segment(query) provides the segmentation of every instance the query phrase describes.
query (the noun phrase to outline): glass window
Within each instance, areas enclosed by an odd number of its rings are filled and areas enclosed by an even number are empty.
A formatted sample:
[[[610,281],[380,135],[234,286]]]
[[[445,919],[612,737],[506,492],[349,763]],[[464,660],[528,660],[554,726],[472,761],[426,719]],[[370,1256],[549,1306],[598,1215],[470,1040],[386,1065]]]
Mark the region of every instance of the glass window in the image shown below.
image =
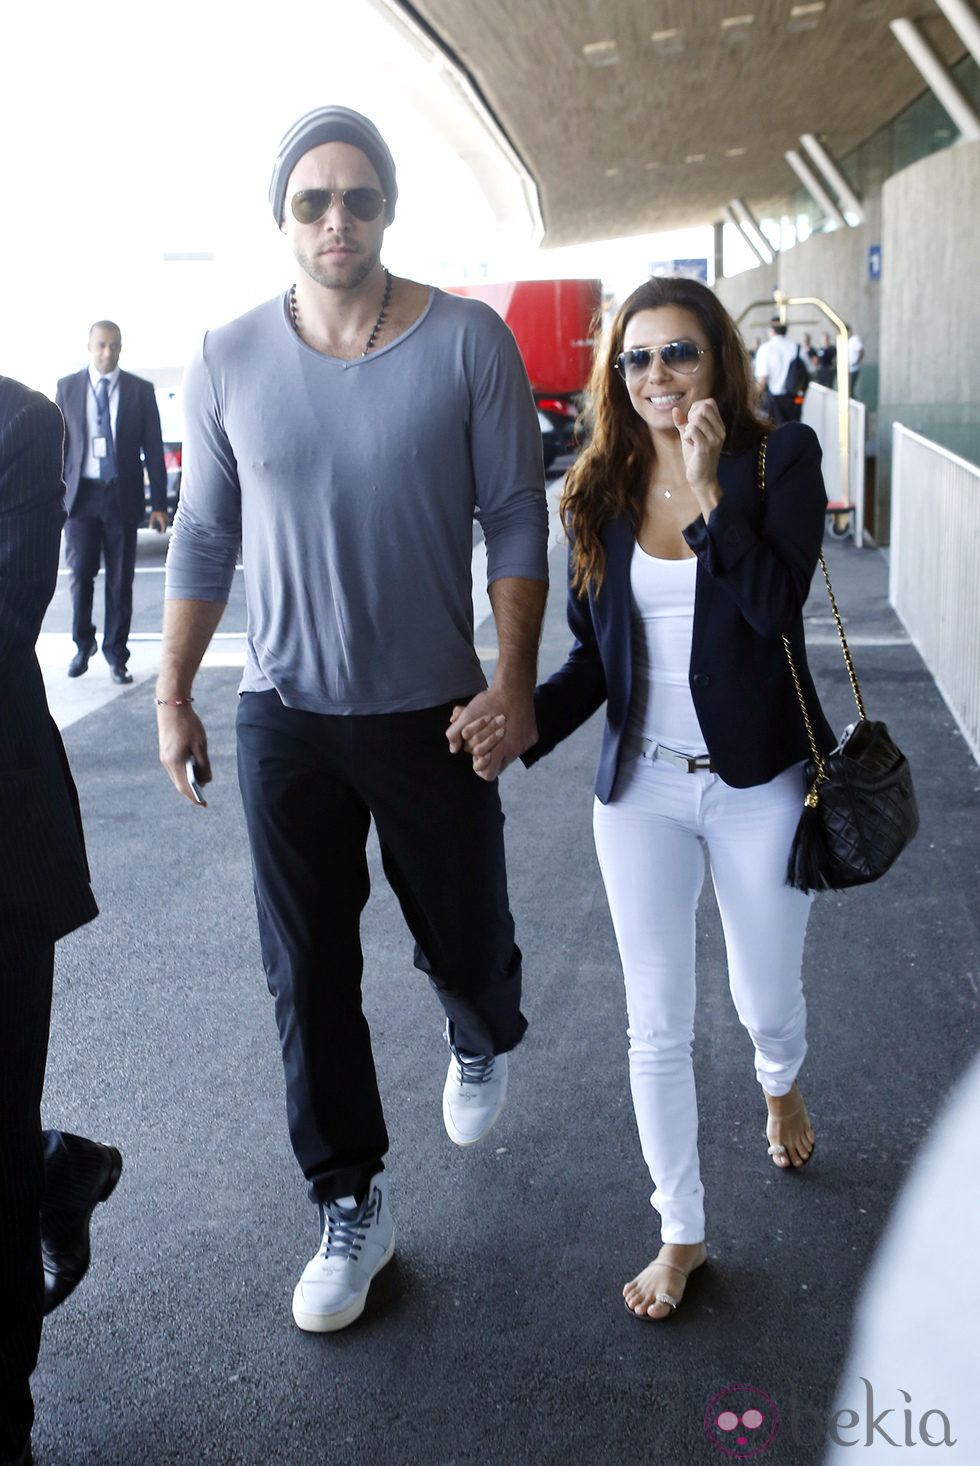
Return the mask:
[[[956,142],[959,134],[952,120],[931,91],[926,91],[881,129],[842,160],[843,171],[862,196],[869,197],[877,194],[888,176]],[[976,109],[980,112],[980,66],[968,55],[951,69],[951,76]]]

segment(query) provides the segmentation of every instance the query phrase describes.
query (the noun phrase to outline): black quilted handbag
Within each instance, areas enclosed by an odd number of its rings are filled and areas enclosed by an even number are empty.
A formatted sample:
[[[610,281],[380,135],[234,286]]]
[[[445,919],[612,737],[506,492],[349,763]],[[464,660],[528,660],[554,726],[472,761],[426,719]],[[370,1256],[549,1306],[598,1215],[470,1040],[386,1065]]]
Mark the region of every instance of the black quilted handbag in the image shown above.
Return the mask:
[[[860,719],[846,728],[836,748],[826,756],[819,754],[788,638],[782,638],[812,750],[805,769],[806,792],[804,806],[790,852],[786,880],[789,885],[806,892],[850,887],[875,881],[888,870],[914,836],[920,822],[909,762],[890,737],[885,723],[867,717],[822,551],[819,558]],[[764,495],[765,441],[759,453],[758,482]]]
[[[884,722],[868,720],[863,716],[847,728],[836,748],[824,758],[816,757],[806,764],[807,793],[787,866],[787,883],[804,891],[845,888],[874,881],[885,873],[917,832],[919,817],[909,762],[890,737]]]

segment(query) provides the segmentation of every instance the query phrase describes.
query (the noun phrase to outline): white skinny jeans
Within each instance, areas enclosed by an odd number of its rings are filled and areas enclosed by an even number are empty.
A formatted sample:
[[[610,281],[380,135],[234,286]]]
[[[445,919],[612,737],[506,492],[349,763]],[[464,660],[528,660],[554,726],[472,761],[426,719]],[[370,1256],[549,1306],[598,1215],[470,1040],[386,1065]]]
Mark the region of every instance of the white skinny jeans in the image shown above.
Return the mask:
[[[806,1054],[806,1012],[801,981],[802,952],[811,898],[785,885],[786,860],[802,807],[803,783],[799,765],[791,767],[764,786],[735,790],[710,771],[689,774],[626,749],[610,803],[594,805],[595,842],[624,971],[628,1016],[630,1082],[642,1151],[655,1187],[650,1203],[660,1212],[663,1242],[694,1243],[704,1239],[704,1213],[697,1144],[698,1117],[692,1059],[695,1000],[695,917],[707,851],[726,943],[730,988],[738,1016],[754,1043],[756,1078],[772,1096],[790,1090]]]

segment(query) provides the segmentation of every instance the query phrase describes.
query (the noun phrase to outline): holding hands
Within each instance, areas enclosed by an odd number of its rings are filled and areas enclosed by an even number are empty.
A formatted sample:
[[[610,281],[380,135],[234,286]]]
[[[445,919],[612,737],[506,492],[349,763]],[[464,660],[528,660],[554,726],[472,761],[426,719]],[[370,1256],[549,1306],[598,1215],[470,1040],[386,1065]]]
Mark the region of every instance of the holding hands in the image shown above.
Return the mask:
[[[490,782],[537,740],[537,731],[533,713],[533,701],[504,705],[492,688],[474,697],[466,706],[458,705],[453,708],[446,734],[452,753],[464,752],[472,757],[474,770],[483,779]]]
[[[503,576],[488,587],[498,635],[498,661],[491,686],[473,696],[467,704],[453,707],[446,735],[451,753],[467,752],[472,758],[476,775],[489,782],[538,740],[533,697],[536,678],[537,646],[547,593],[547,582]]]
[[[452,712],[452,719],[447,734],[452,752],[464,751],[472,757],[474,770],[480,777],[489,780],[496,776],[488,771],[493,765],[498,771],[503,765],[495,756],[505,735],[506,714],[486,714],[464,721],[467,717],[466,709],[457,705]]]

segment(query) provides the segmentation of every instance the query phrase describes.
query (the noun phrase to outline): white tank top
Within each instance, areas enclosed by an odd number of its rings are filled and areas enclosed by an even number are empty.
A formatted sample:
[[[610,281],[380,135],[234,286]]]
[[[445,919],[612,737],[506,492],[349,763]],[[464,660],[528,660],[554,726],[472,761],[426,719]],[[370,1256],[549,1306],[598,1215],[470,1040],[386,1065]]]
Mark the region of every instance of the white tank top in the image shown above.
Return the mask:
[[[693,625],[697,558],[661,559],[648,555],[637,543],[631,560],[632,694],[627,729],[633,739],[647,738],[690,756],[704,755],[707,751],[695,710],[688,682]]]

